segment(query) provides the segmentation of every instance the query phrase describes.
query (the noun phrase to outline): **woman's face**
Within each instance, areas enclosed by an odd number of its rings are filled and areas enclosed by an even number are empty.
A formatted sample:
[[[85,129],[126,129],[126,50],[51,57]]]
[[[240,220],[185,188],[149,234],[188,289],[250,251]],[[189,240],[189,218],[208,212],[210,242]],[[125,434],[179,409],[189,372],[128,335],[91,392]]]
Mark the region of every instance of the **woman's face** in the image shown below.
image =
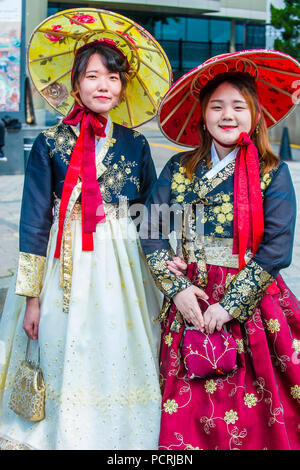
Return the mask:
[[[84,75],[79,80],[78,88],[81,100],[84,105],[94,112],[107,117],[109,112],[119,103],[119,100],[122,89],[122,85],[119,73],[117,72],[110,72],[104,64],[99,54],[93,54],[90,58]]]
[[[250,132],[252,124],[251,113],[247,102],[239,90],[228,82],[224,82],[215,90],[209,99],[205,115],[205,123],[208,130],[212,137],[223,144],[235,146],[241,132]]]

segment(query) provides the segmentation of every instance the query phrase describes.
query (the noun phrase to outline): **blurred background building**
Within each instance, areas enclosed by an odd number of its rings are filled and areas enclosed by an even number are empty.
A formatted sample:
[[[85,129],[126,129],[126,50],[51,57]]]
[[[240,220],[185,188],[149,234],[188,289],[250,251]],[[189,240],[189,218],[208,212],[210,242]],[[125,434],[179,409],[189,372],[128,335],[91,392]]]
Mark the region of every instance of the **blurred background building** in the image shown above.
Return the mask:
[[[50,16],[65,9],[87,7],[111,10],[129,17],[147,29],[160,43],[168,55],[175,80],[189,70],[195,67],[214,55],[245,49],[263,48],[267,47],[272,49],[274,40],[281,33],[270,25],[270,3],[281,9],[285,1],[278,0],[108,0],[0,0],[0,117],[10,119],[17,118],[20,122],[7,129],[5,146],[9,149],[10,158],[8,162],[0,164],[0,175],[24,171],[23,156],[20,149],[24,142],[25,152],[30,150],[33,139],[41,129],[57,123],[61,117],[42,99],[31,85],[26,68],[25,59],[30,36],[37,25]],[[6,29],[6,21],[1,21],[4,9],[9,19],[21,21],[17,40],[2,32]],[[300,135],[297,130],[299,118],[299,110],[290,117],[288,124],[293,143],[300,144]],[[8,64],[20,79],[13,85],[19,87],[19,93],[13,93],[12,85],[7,85],[8,78],[13,76],[6,71]],[[281,123],[271,134],[272,140],[280,140],[282,129]],[[6,83],[6,92],[13,97],[10,108],[2,90]],[[7,58],[6,38],[10,38],[10,53]],[[18,111],[13,111],[12,106],[18,107]],[[16,61],[18,54],[21,59]],[[12,30],[13,23],[9,23]]]
[[[145,27],[160,43],[168,55],[172,68],[175,80],[187,71],[195,67],[210,57],[222,53],[243,49],[262,48],[266,47],[266,38],[268,10],[268,0],[137,0],[133,1],[115,0],[105,1],[93,0],[26,0],[26,43],[27,45],[32,31],[43,19],[58,12],[69,8],[84,7],[100,8],[114,11],[129,17]],[[33,95],[37,121],[49,123],[49,115],[50,109],[38,98],[33,89]],[[45,115],[44,109],[48,110]]]
[[[37,17],[32,18],[33,4],[38,6],[35,10],[35,16],[40,10],[40,19],[68,8],[83,7],[94,7],[112,10],[129,17],[136,21],[152,33],[166,51],[176,78],[210,57],[225,52],[248,48],[264,48],[266,43],[267,0],[148,0],[125,1],[121,0],[104,1],[94,0],[62,0],[58,1],[44,0],[27,0],[27,30],[29,34],[37,22]]]

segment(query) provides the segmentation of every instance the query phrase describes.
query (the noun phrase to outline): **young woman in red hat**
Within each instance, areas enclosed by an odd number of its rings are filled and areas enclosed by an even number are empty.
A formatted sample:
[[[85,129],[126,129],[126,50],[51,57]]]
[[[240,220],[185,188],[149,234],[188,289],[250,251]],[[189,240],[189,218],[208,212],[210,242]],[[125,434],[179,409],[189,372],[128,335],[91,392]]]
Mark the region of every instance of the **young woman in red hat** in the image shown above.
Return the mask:
[[[296,212],[295,194],[288,167],[272,152],[266,127],[276,124],[295,106],[294,82],[300,75],[300,64],[289,56],[274,51],[256,50],[224,55],[213,58],[182,77],[165,96],[159,111],[159,124],[164,134],[172,141],[196,149],[173,156],[163,170],[148,201],[149,218],[143,222],[142,242],[148,263],[157,284],[166,297],[160,317],[162,325],[160,365],[163,398],[160,440],[160,450],[198,449],[213,450],[300,449],[299,427],[300,417],[300,304],[278,272],[291,263]],[[236,349],[236,361],[226,373],[218,364],[227,353],[229,343]],[[203,333],[197,343],[192,339],[186,344],[185,338],[191,326]],[[160,208],[166,206],[172,209],[168,226]],[[222,353],[217,358],[216,338],[224,337]],[[169,243],[169,233],[176,232],[176,244]],[[209,360],[211,365],[205,374],[201,373],[207,365]],[[231,336],[224,336],[224,327]]]
[[[29,47],[29,65],[34,83],[45,99],[58,111],[72,109],[62,122],[41,132],[34,143],[26,169],[20,225],[20,246],[19,267],[8,295],[0,326],[1,358],[0,370],[1,388],[0,447],[6,449],[73,450],[130,449],[156,449],[158,445],[161,403],[158,368],[159,325],[156,320],[161,304],[161,293],[157,291],[140,249],[136,226],[130,212],[135,204],[143,204],[156,180],[155,170],[148,143],[144,136],[130,127],[139,125],[155,115],[160,95],[168,90],[170,75],[168,62],[161,48],[147,32],[127,18],[107,11],[88,9],[87,13],[69,10],[48,19],[36,29]],[[14,377],[25,356],[27,337],[34,340],[30,344],[31,359],[35,362],[38,343],[46,393],[44,419],[34,423],[36,410],[30,408],[34,387],[19,401],[11,401]],[[159,76],[153,82],[153,74],[157,67]]]

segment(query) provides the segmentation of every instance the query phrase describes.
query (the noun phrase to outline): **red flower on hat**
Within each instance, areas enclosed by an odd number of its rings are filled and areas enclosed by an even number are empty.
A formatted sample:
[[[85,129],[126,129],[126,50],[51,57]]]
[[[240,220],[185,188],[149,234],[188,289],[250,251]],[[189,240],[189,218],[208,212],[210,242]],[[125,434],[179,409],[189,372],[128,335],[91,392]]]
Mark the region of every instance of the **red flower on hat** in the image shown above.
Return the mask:
[[[116,46],[116,42],[113,40],[109,38],[100,38],[99,41],[104,42],[108,44],[110,44],[114,46]]]
[[[122,35],[122,36],[127,38],[131,43],[135,45],[136,44],[132,37],[127,34],[128,33],[122,34],[122,32],[120,31],[115,31],[118,33]]]
[[[58,42],[61,38],[62,40],[63,36],[53,35],[47,33],[43,35],[52,42]],[[52,25],[52,30],[55,32],[60,31],[64,28],[60,25]]]
[[[98,20],[92,16],[90,15],[78,14],[71,17],[78,22],[83,23],[94,23]],[[73,21],[70,19],[71,24],[75,24],[75,21]]]

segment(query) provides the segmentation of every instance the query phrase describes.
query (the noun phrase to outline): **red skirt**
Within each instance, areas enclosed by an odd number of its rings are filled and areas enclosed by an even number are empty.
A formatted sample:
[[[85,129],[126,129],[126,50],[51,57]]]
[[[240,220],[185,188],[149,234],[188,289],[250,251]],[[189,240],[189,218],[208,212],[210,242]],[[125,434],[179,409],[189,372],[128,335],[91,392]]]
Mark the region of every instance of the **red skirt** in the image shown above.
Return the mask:
[[[265,294],[253,316],[244,323],[233,320],[225,325],[238,344],[238,368],[226,376],[211,377],[202,379],[188,379],[181,357],[181,342],[183,331],[183,325],[178,333],[170,329],[177,313],[174,304],[170,309],[167,321],[163,324],[161,347],[161,361],[160,365],[163,400],[159,449],[164,450],[182,450],[186,449],[221,450],[277,450],[300,449],[300,305],[279,274],[276,280],[280,292],[273,295]],[[208,270],[208,285],[205,291],[213,303],[218,302],[224,294],[226,276],[237,273],[236,269],[209,265]]]

